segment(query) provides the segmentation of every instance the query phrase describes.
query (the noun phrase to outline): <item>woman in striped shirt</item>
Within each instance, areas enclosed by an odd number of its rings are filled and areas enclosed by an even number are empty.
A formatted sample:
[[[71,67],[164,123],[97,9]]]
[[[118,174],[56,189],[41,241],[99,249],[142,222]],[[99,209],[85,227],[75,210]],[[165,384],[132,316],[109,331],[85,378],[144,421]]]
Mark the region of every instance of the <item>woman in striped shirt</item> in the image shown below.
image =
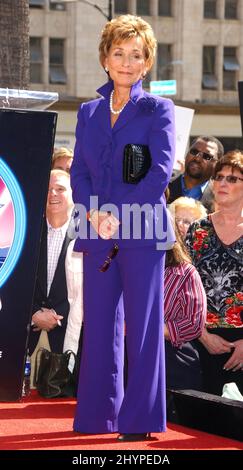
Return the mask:
[[[172,249],[168,250],[166,260],[164,295],[165,327],[166,371],[167,388],[180,389],[201,389],[201,371],[198,352],[193,341],[200,336],[204,327],[206,315],[206,295],[199,275],[196,269],[192,264],[176,225],[175,230],[177,240]]]

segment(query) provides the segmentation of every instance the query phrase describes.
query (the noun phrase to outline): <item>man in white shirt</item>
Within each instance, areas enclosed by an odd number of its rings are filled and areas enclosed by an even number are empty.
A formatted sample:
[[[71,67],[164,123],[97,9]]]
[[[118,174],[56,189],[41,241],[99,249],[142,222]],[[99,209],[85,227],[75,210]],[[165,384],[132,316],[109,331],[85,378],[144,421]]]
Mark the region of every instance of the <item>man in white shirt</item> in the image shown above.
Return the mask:
[[[61,170],[51,170],[46,210],[46,218],[43,227],[37,276],[34,298],[32,321],[32,327],[29,339],[29,352],[31,356],[31,375],[33,379],[35,364],[35,358],[37,351],[41,347],[60,353],[67,349],[71,349],[77,353],[83,313],[82,306],[82,255],[73,252],[73,243],[67,232],[70,222],[70,214],[73,205],[72,201],[69,175]]]

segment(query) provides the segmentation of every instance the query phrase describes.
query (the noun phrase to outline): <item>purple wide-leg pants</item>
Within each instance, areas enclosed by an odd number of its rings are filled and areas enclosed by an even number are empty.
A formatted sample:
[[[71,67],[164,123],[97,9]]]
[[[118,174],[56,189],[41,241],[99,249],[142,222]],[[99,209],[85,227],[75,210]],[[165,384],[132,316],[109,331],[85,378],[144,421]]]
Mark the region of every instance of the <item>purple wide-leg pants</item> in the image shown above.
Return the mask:
[[[120,249],[107,271],[103,273],[98,268],[105,262],[107,252],[84,255],[84,334],[78,393],[78,399],[74,424],[74,430],[83,433],[107,433],[111,432],[130,433],[160,432],[165,431],[166,419],[163,320],[163,286],[164,252],[158,251],[153,246],[134,249]],[[126,326],[126,336],[128,359],[128,381],[124,395],[123,376],[124,350],[124,319]]]

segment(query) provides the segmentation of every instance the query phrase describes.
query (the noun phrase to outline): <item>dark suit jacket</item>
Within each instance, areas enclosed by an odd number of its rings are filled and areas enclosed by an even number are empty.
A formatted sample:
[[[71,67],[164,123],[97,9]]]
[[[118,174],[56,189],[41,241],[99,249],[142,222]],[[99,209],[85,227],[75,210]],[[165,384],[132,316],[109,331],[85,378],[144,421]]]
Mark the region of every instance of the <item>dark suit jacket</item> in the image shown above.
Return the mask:
[[[62,326],[58,326],[49,332],[48,334],[51,350],[58,353],[62,353],[64,339],[67,323],[67,319],[69,311],[69,306],[67,288],[66,282],[65,263],[66,254],[71,238],[66,234],[61,251],[49,294],[47,296],[47,225],[45,221],[42,232],[40,252],[34,296],[33,305],[33,314],[38,310],[42,308],[53,308],[58,314],[63,316]],[[32,326],[31,328],[28,347],[30,354],[32,354],[37,344],[41,332],[34,332]]]
[[[200,199],[200,202],[205,206],[209,213],[212,213],[214,210],[214,197],[212,189],[212,185],[211,181],[209,181]],[[172,203],[174,200],[178,198],[183,196],[182,192],[181,179],[181,175],[178,176],[178,177],[172,180],[169,184],[170,196],[168,202],[168,204]]]

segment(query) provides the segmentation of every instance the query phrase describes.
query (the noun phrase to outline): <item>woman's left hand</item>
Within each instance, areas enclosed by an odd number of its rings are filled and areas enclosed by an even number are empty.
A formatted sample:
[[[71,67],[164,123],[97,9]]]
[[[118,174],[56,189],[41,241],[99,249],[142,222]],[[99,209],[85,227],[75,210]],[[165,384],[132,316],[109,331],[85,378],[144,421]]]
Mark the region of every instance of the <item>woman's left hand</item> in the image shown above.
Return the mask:
[[[92,213],[90,219],[89,219],[94,229],[99,235],[102,238],[106,240],[112,238],[113,234],[114,235],[118,228],[120,223],[118,219],[110,212],[94,210],[92,210]]]
[[[167,341],[171,341],[170,334],[169,335],[169,330],[166,324],[164,324],[164,337]]]
[[[242,369],[243,369],[243,338],[242,340],[238,340],[234,342],[234,345],[235,347],[231,356],[227,362],[224,365],[223,369],[228,370],[234,369],[232,370],[234,371],[238,371]]]
[[[110,239],[114,235],[118,228],[120,223],[118,219],[112,214],[110,212],[110,215],[103,220],[99,225],[99,230],[98,232],[101,238],[106,239]]]

